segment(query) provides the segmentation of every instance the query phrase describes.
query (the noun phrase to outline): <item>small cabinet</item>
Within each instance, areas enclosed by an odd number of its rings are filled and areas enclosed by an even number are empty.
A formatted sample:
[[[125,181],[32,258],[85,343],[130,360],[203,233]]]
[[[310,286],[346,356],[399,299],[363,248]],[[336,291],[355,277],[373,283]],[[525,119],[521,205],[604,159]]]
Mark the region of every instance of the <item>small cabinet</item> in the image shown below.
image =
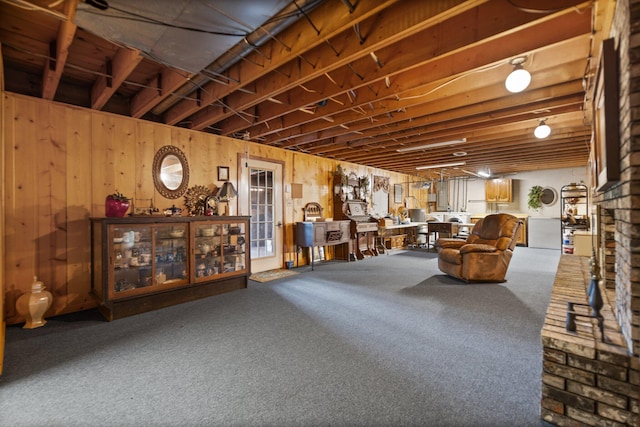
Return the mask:
[[[509,178],[498,178],[494,179],[490,179],[485,182],[485,202],[499,202],[503,203],[512,202],[512,180]]]
[[[202,217],[176,218],[154,217],[134,217],[130,218],[92,218],[92,292],[98,298],[100,311],[110,320],[160,308],[202,297],[247,287],[250,260],[245,249],[249,231],[248,222],[250,217]]]

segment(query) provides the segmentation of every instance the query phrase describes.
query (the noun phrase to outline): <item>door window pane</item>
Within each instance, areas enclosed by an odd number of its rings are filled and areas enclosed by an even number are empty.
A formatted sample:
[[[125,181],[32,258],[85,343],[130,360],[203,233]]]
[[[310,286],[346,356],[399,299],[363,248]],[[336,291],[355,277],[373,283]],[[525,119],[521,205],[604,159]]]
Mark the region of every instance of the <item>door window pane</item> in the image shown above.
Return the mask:
[[[271,256],[275,256],[275,244],[274,240],[275,232],[273,194],[274,171],[259,169],[253,167],[250,172],[251,176],[250,181],[250,194],[252,231],[251,238],[251,259]]]

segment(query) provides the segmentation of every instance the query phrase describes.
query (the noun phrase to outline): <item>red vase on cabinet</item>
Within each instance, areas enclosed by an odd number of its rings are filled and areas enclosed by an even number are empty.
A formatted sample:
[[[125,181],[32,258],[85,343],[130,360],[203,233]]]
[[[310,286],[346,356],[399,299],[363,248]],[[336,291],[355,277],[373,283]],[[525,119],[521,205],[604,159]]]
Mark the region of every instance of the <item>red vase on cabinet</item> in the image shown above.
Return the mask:
[[[110,195],[106,197],[105,204],[105,215],[108,217],[124,217],[128,209],[129,209],[130,203],[128,200],[120,200]]]

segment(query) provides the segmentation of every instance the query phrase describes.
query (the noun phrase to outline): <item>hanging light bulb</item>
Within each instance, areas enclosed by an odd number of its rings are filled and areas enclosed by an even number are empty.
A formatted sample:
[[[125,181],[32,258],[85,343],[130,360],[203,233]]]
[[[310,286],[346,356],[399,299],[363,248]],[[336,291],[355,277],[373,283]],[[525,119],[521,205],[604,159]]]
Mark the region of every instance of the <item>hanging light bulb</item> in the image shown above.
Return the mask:
[[[545,120],[541,120],[540,124],[535,128],[534,133],[535,137],[540,138],[538,139],[543,139],[549,136],[551,132],[551,128],[547,125],[546,126]]]
[[[509,75],[505,81],[505,86],[509,92],[516,93],[521,92],[527,88],[531,81],[531,74],[521,66],[527,59],[523,57],[519,57],[514,59],[509,62],[514,65],[514,69]]]

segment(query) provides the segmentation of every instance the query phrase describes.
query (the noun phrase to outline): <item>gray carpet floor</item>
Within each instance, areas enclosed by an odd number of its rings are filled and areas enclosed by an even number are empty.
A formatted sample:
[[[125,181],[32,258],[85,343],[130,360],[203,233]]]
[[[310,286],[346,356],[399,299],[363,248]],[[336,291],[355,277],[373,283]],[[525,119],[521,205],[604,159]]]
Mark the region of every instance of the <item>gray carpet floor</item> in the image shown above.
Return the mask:
[[[7,426],[548,426],[539,417],[541,362],[540,332],[561,251],[517,247],[505,284],[466,284],[439,273],[435,254],[421,251],[398,251],[357,262],[328,262],[298,269],[301,274],[267,283],[249,282],[249,288],[108,323],[91,311],[53,318],[42,329],[24,330],[20,325],[8,326],[4,372],[0,380],[0,425]]]

